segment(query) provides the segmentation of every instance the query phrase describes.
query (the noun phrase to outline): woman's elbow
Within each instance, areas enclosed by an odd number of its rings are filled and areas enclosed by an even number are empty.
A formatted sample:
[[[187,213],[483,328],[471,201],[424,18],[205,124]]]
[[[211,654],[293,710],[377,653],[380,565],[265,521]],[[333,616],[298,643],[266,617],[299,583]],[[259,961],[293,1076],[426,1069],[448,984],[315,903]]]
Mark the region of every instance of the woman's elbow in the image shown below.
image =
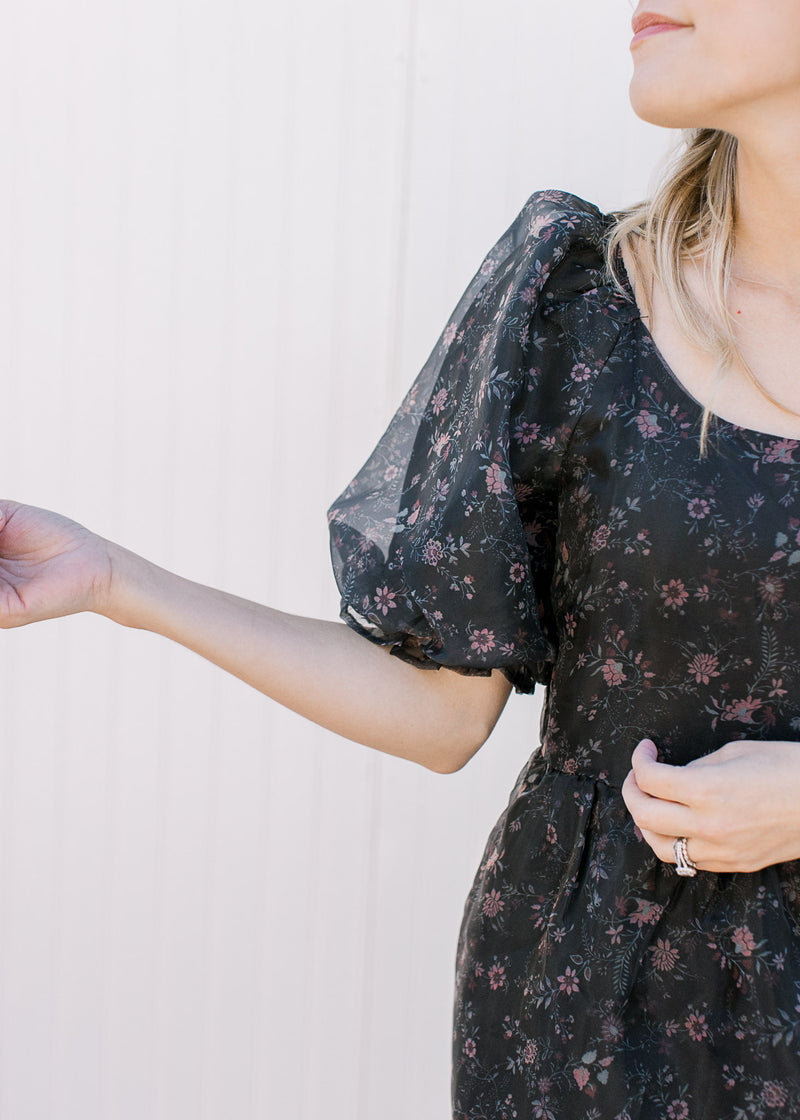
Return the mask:
[[[427,768],[439,774],[453,774],[464,768],[488,739],[494,724],[476,736],[474,727],[469,737],[464,736],[460,737],[445,749],[439,749],[426,764]]]
[[[446,703],[437,711],[442,717],[436,747],[425,765],[436,773],[451,774],[463,769],[489,738],[505,705],[511,690],[509,683],[501,673],[496,672],[488,676],[465,676],[452,674],[439,679],[449,688]]]

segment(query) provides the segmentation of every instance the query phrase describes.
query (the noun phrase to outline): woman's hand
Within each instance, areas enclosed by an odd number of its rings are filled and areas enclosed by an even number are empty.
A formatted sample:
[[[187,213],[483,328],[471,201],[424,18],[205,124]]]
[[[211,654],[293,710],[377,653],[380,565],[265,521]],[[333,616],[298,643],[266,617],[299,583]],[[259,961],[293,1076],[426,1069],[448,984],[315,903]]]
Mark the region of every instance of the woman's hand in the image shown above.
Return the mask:
[[[643,837],[661,860],[676,863],[673,844],[676,837],[688,837],[688,856],[700,869],[718,872],[751,872],[775,863],[800,858],[800,742],[736,740],[682,767],[657,762],[657,750],[652,741],[645,739],[639,743],[632,754],[632,767],[622,787],[622,796]]]
[[[78,523],[51,511],[8,501],[0,501],[0,628],[10,628],[83,611],[101,611],[109,591],[112,573],[110,543]]]

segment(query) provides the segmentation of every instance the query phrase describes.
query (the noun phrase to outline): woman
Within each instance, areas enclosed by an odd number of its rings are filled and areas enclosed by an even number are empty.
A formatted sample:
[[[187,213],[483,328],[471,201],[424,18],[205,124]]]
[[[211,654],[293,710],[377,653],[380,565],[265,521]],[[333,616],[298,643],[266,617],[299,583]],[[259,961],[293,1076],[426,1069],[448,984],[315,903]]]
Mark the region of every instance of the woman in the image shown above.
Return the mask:
[[[346,625],[287,615],[181,578],[53,512],[0,502],[0,625],[11,627],[87,609],[179,641],[280,702],[340,734],[445,773],[461,768],[484,743],[514,688],[548,687],[541,739],[493,830],[466,905],[458,946],[453,1047],[453,1115],[459,1120],[541,1117],[676,1120],[800,1115],[800,387],[793,358],[800,344],[800,174],[800,8],[794,0],[663,0],[658,6],[673,26],[633,37],[632,104],[643,119],[685,131],[685,149],[650,202],[614,215],[563,191],[537,191],[486,257],[429,359],[369,461],[330,510],[334,562]]]

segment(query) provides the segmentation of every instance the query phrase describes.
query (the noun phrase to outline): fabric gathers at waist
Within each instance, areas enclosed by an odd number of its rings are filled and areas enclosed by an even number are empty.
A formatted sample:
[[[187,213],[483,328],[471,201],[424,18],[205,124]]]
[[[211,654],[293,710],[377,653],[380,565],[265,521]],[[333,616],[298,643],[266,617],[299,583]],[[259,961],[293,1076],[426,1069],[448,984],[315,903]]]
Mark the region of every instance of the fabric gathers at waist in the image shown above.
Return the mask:
[[[622,786],[629,771],[630,765],[622,773],[620,768],[600,766],[596,769],[578,766],[574,760],[549,757],[540,746],[531,756],[520,774],[515,785],[514,794],[538,784],[543,778],[559,778],[572,779],[577,783],[591,782],[600,784],[620,795]]]
[[[533,766],[537,773],[542,767],[549,772],[577,779],[598,781],[612,788],[620,790],[631,768],[630,753],[610,758],[608,753],[569,752],[561,745],[554,744],[545,737],[540,747],[529,760],[529,765]]]
[[[611,774],[606,771],[583,771],[567,769],[556,764],[551,766],[545,759],[544,773],[572,778],[578,781],[591,781],[598,782],[613,789],[621,791],[627,773],[621,777]]]

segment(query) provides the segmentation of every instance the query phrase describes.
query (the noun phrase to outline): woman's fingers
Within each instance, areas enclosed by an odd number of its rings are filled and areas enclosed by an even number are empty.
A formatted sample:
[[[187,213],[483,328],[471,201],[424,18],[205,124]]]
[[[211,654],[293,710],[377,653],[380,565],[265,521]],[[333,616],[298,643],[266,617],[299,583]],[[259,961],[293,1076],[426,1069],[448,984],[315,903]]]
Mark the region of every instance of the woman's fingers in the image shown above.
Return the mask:
[[[687,805],[659,798],[643,790],[640,785],[637,773],[632,768],[622,786],[623,799],[635,822],[642,832],[647,831],[672,838],[689,834],[695,819],[695,814]]]
[[[703,781],[703,775],[682,766],[676,766],[658,762],[657,757],[657,749],[651,740],[644,739],[637,746],[632,755],[632,766],[639,788],[644,792],[659,799],[690,806],[695,800]]]
[[[672,846],[676,837],[688,838],[688,856],[703,870],[719,872],[752,872],[769,865],[800,858],[800,751],[795,741],[734,741],[683,767],[658,763],[652,742],[644,740],[633,751],[632,767],[622,787],[622,796],[641,834],[659,858],[668,863],[676,862]]]
[[[661,834],[644,829],[640,829],[643,837],[659,859],[663,862],[675,865],[677,861],[673,847],[676,837]],[[707,846],[702,839],[687,837],[687,856],[697,866],[698,870],[711,870],[720,871],[729,869],[713,862],[713,855],[707,852]],[[712,861],[705,863],[704,856]]]

